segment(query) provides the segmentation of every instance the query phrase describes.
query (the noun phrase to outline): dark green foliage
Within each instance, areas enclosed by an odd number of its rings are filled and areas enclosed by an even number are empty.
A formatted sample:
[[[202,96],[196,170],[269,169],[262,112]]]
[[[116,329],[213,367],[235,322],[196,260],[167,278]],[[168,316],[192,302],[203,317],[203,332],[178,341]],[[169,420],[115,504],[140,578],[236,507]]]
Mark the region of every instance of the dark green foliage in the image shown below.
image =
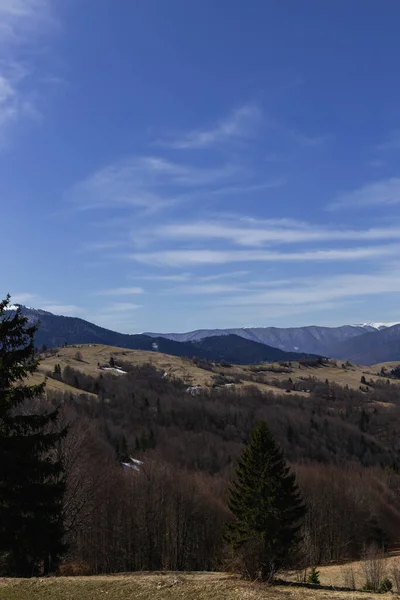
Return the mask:
[[[391,370],[391,375],[393,378],[400,379],[400,365],[399,365],[395,367]]]
[[[366,582],[362,588],[362,591],[368,592],[383,593],[383,594],[392,591],[393,585],[390,579],[388,578],[384,578],[377,587],[372,581],[368,580]]]
[[[3,575],[30,576],[55,570],[63,550],[62,500],[64,489],[62,466],[56,455],[56,448],[66,431],[56,432],[57,410],[49,414],[32,412],[28,403],[42,396],[45,384],[33,385],[26,384],[26,377],[34,373],[39,365],[34,356],[34,335],[37,327],[28,327],[26,318],[19,311],[7,314],[6,309],[9,302],[8,298],[0,304],[0,568]]]
[[[308,578],[308,583],[315,585],[320,585],[320,581],[319,577],[320,573],[315,566],[311,568]]]
[[[393,585],[390,579],[386,578],[382,581],[379,590],[380,593],[386,593],[392,591]]]
[[[282,451],[278,446],[265,422],[260,422],[251,433],[250,440],[242,453],[237,465],[234,482],[231,489],[229,507],[235,518],[234,522],[227,526],[227,538],[233,548],[242,557],[246,572],[252,576],[258,576],[267,581],[271,581],[276,573],[290,562],[290,558],[294,555],[299,538],[299,532],[305,512],[305,508],[293,474],[287,465]]]

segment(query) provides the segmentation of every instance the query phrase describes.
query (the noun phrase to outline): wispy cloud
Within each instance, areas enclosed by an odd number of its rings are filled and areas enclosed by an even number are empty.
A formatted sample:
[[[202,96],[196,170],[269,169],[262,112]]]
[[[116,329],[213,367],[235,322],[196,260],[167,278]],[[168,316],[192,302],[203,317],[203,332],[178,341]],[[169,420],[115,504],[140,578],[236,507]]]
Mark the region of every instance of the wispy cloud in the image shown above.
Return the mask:
[[[149,253],[134,253],[126,256],[130,259],[145,264],[157,266],[181,267],[247,262],[267,262],[271,263],[290,262],[294,263],[301,262],[327,262],[356,261],[379,258],[385,256],[396,256],[400,250],[400,245],[385,245],[384,246],[349,248],[343,249],[315,250],[287,253],[249,250],[245,251],[234,250],[230,251],[206,250],[171,250]]]
[[[397,129],[390,132],[385,141],[380,144],[376,147],[377,150],[382,152],[394,150],[400,150],[400,129]]]
[[[191,273],[184,273],[164,275],[154,274],[147,275],[139,274],[134,276],[133,278],[141,280],[164,282],[174,282],[178,283],[191,282],[191,286],[195,282],[208,282],[217,281],[223,279],[236,279],[241,278],[249,274],[249,271],[242,270],[240,271],[233,271],[201,276]]]
[[[200,129],[189,132],[176,139],[167,140],[158,142],[158,145],[166,146],[177,149],[195,149],[208,148],[225,142],[229,140],[250,138],[255,133],[257,127],[261,121],[262,115],[260,108],[255,105],[249,104],[241,107],[235,110],[227,117],[208,129]]]
[[[192,277],[192,275],[188,273],[183,273],[179,274],[164,275],[150,274],[145,274],[147,275],[139,274],[134,276],[134,279],[146,280],[147,281],[170,282],[184,282],[189,281]]]
[[[241,287],[236,285],[220,284],[192,284],[189,286],[181,287],[177,290],[173,290],[174,293],[183,294],[190,294],[213,295],[231,293],[240,291]]]
[[[309,307],[323,302],[342,301],[352,298],[389,293],[398,293],[400,289],[400,272],[386,269],[380,272],[364,274],[354,273],[324,277],[320,277],[293,279],[290,286],[284,286],[279,289],[270,289],[261,293],[232,296],[223,299],[215,300],[216,304],[221,304],[227,306],[283,306],[292,307],[305,305]]]
[[[390,178],[367,184],[352,191],[341,194],[335,201],[327,207],[332,210],[339,209],[363,207],[371,207],[383,205],[391,205],[400,203],[400,178]]]
[[[96,292],[97,295],[112,296],[121,296],[134,295],[143,294],[144,290],[140,287],[118,287],[120,288],[115,288],[103,290]]]
[[[219,196],[226,195],[249,194],[247,193],[261,192],[270,189],[282,187],[286,182],[282,179],[278,179],[269,182],[259,183],[260,184],[241,185],[216,189],[209,192],[211,196],[212,195]]]
[[[51,8],[50,2],[46,0],[0,0],[0,51],[1,55],[0,66],[0,142],[4,144],[9,127],[24,117],[38,118],[39,112],[34,100],[35,94],[29,79],[33,70],[27,50],[32,42],[44,32],[50,30],[55,23]],[[28,55],[23,60],[21,56]]]
[[[254,222],[241,220],[235,222],[229,221],[218,223],[214,221],[199,221],[188,223],[167,224],[154,228],[153,233],[154,237],[158,239],[188,240],[203,240],[212,239],[226,240],[242,246],[260,246],[280,243],[285,244],[305,242],[342,240],[349,241],[400,239],[400,227],[372,228],[363,230],[349,229],[333,229],[301,223],[291,223],[287,225],[283,222],[269,221],[261,222],[259,227],[254,227]]]
[[[380,168],[384,166],[386,162],[381,159],[372,159],[367,162],[368,166],[375,168]]]
[[[35,31],[44,24],[49,25],[55,22],[51,13],[50,0],[0,0],[0,38],[3,43],[13,44],[25,41],[27,35]]]
[[[305,148],[320,148],[324,146],[328,140],[330,136],[323,135],[313,136],[290,130],[288,132],[288,137],[292,140],[298,145]]]
[[[210,168],[203,168],[181,163],[173,162],[161,157],[151,156],[140,156],[129,158],[104,167],[77,184],[67,193],[66,199],[80,209],[131,207],[153,211],[170,206],[186,199],[189,193],[193,193],[193,188],[203,188],[225,180],[230,180],[238,174],[238,169],[230,165],[226,165]]]
[[[107,306],[105,310],[108,312],[124,312],[134,310],[143,307],[140,305],[128,302],[116,302]]]

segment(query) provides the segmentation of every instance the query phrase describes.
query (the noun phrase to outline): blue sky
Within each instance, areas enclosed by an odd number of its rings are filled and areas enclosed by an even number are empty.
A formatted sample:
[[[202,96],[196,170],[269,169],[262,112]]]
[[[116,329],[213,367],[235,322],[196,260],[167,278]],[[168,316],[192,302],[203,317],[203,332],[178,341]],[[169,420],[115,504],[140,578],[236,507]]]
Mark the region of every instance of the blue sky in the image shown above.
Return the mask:
[[[167,0],[0,0],[0,194],[3,258],[0,265],[1,295],[11,292],[13,301],[87,319],[122,332],[181,331],[205,327],[327,325],[368,321],[399,321],[400,280],[400,70],[399,3],[395,0],[339,0],[324,2],[317,0]]]

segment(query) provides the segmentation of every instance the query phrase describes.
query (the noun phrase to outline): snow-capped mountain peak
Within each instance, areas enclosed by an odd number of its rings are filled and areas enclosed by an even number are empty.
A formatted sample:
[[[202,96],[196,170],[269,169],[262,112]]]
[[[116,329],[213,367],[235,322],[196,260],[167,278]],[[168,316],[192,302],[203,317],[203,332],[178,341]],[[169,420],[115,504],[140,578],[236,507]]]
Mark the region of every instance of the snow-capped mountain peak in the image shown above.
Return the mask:
[[[356,327],[373,328],[377,330],[385,329],[386,328],[399,324],[399,322],[367,322],[363,323],[360,323],[355,325]]]

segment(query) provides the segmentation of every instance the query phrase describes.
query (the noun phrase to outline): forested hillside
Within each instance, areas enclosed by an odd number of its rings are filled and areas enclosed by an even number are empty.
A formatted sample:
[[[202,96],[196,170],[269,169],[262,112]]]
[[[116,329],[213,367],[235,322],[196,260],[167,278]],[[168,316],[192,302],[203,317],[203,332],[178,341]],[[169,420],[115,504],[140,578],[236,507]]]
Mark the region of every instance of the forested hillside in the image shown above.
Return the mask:
[[[68,478],[67,506],[70,561],[83,561],[91,572],[120,571],[135,569],[214,569],[224,560],[223,527],[230,516],[225,504],[228,484],[237,457],[253,426],[262,419],[267,422],[294,468],[309,508],[304,529],[304,547],[309,565],[359,555],[365,545],[374,542],[383,545],[400,538],[399,478],[400,387],[395,378],[370,380],[356,389],[304,375],[299,389],[308,389],[305,397],[289,393],[290,375],[281,384],[282,393],[262,391],[254,385],[237,390],[219,386],[192,390],[179,378],[169,377],[150,364],[134,365],[120,357],[117,362],[110,356],[112,367],[106,366],[95,375],[81,372],[78,359],[75,367],[54,368],[53,378],[71,386],[80,393],[47,391],[47,402],[63,406],[64,418],[72,424],[66,447]]]

